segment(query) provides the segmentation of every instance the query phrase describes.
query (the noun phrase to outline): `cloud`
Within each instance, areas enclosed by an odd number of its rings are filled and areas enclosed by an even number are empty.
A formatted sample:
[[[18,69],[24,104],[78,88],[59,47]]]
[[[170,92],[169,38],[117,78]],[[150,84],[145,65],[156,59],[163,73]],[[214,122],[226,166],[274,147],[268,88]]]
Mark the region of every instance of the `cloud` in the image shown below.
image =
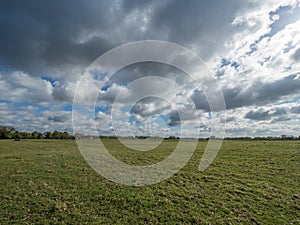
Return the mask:
[[[169,103],[161,99],[153,97],[147,97],[136,103],[131,109],[131,114],[139,115],[143,117],[156,116],[157,116],[168,113],[172,108]]]
[[[291,113],[296,114],[300,114],[300,106],[295,106],[291,108]]]
[[[224,42],[230,41],[235,34],[241,34],[258,32],[262,29],[266,30],[272,21],[268,17],[268,12],[276,9],[281,5],[293,5],[294,1],[278,3],[271,1],[260,2],[256,1],[242,2],[237,0],[221,1],[190,1],[186,2],[178,1],[145,1],[141,3],[129,1],[78,1],[74,2],[68,0],[63,2],[54,0],[46,3],[38,3],[34,1],[28,1],[24,3],[7,2],[3,3],[0,10],[1,16],[0,27],[3,31],[0,40],[0,64],[37,76],[41,73],[59,74],[58,70],[65,76],[74,76],[74,74],[68,74],[68,70],[75,67],[84,67],[88,65],[97,57],[113,47],[126,42],[145,39],[157,39],[173,41],[196,50],[203,58],[207,58],[219,50],[227,51],[224,47]],[[243,26],[238,21],[242,21],[248,25]]]
[[[64,123],[66,121],[70,120],[70,116],[68,115],[56,115],[48,118],[49,121],[53,121],[55,123]]]
[[[6,2],[1,5],[0,12],[0,90],[0,122],[17,126],[23,129],[72,129],[70,109],[79,80],[84,69],[99,56],[113,47],[132,41],[151,39],[172,41],[189,48],[205,60],[223,91],[227,108],[230,112],[230,117],[226,120],[229,125],[228,132],[235,134],[255,135],[272,130],[277,134],[282,131],[290,130],[297,132],[295,125],[299,120],[298,98],[300,87],[300,34],[299,1],[295,0],[271,1],[246,0],[210,1],[182,1],[178,0],[148,1],[95,1],[60,1],[38,2],[29,0],[25,2]],[[200,87],[195,87],[195,83],[181,71],[171,66],[152,62],[146,62],[128,66],[119,71],[100,89],[101,79],[89,80],[81,91],[86,93],[79,103],[92,104],[93,94],[98,93],[96,118],[98,130],[106,134],[111,134],[113,130],[109,115],[113,102],[116,107],[115,127],[126,133],[122,127],[133,125],[126,118],[133,117],[139,129],[148,132],[143,123],[153,116],[162,116],[163,120],[155,126],[159,134],[168,131],[176,132],[178,125],[191,126],[186,130],[187,134],[198,133],[200,125],[207,133],[210,108],[204,92],[207,84],[200,81]],[[91,123],[83,120],[90,117],[79,113],[84,131],[90,132]],[[152,78],[132,86],[135,80],[148,76],[168,79],[170,83]],[[141,100],[136,97],[148,93],[158,93],[161,98],[146,98]],[[137,101],[130,112],[131,101]],[[205,91],[214,96],[214,90]],[[182,114],[181,121],[178,112]]]
[[[119,100],[124,103],[127,101],[125,100],[129,98],[131,93],[130,92],[127,87],[121,85],[113,84],[111,85],[113,86],[108,87],[107,90],[103,91],[100,91],[99,100],[102,101],[106,101],[110,103],[113,103],[116,99],[119,95],[120,97],[120,99]]]
[[[245,116],[245,118],[255,120],[269,120],[271,118],[271,114],[270,116],[269,111],[249,111]]]
[[[263,82],[259,80],[254,81],[247,87],[243,87],[241,84],[231,88],[229,87],[222,87],[224,97],[227,110],[228,109],[233,109],[242,107],[255,105],[260,106],[274,103],[285,98],[289,98],[290,96],[294,96],[300,94],[300,80],[298,75],[293,74],[273,82]],[[196,104],[196,108],[201,110],[210,111],[209,103],[204,92],[200,90],[196,90],[192,93],[191,97],[195,104]]]
[[[253,110],[250,111],[245,114],[244,118],[254,120],[259,120],[257,121],[264,120],[269,120],[275,117],[277,118],[273,121],[284,121],[288,112],[287,112],[286,108],[282,107],[274,107],[272,108],[268,108],[267,110],[261,109],[255,111]]]
[[[85,40],[81,40],[84,33],[89,33],[96,29],[110,28],[112,18],[108,15],[114,12],[114,5],[109,6],[107,1],[96,2],[91,0],[88,5],[83,1],[79,1],[75,4],[71,1],[59,2],[61,1],[53,1],[46,3],[40,3],[33,1],[29,1],[25,4],[23,3],[7,2],[2,5],[0,11],[1,14],[0,27],[3,31],[0,40],[0,61],[2,65],[9,66],[15,69],[38,75],[42,72],[49,72],[48,68],[64,69],[68,65],[85,64],[97,57],[99,53],[104,51],[111,47],[109,43],[109,37],[93,36]]]
[[[283,98],[291,95],[295,95],[299,94],[300,88],[300,78],[296,75],[291,75],[279,80],[273,82],[265,83],[258,81],[254,82],[250,87],[244,89],[240,88],[230,89],[223,89],[224,97],[225,97],[226,105],[228,109],[246,106],[257,105],[263,105],[273,103]]]
[[[297,62],[299,62],[300,60],[300,48],[298,48],[294,53],[292,56],[292,60],[293,59]]]
[[[0,87],[1,91],[0,100],[7,100],[15,102],[22,102],[39,103],[44,102],[46,103],[52,100],[52,88],[51,82],[38,78],[32,77],[25,73],[18,71],[16,71],[10,74],[0,74]]]
[[[63,102],[67,102],[71,103],[73,100],[77,85],[77,83],[75,82],[56,82],[55,86],[53,88],[52,92],[52,96],[56,101]]]
[[[7,124],[8,126],[12,126],[17,120],[18,119],[16,115],[14,114],[12,108],[11,110],[7,103],[0,103],[0,124]]]

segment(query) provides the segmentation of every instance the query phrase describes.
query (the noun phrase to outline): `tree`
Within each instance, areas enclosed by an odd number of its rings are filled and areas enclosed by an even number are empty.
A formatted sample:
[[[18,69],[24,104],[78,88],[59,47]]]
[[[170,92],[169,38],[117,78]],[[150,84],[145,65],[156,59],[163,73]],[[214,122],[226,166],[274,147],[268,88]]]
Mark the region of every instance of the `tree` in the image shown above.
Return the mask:
[[[59,132],[56,130],[55,130],[52,135],[53,138],[56,139],[60,139],[60,132]]]
[[[39,135],[40,134],[36,131],[34,131],[34,133],[33,131],[31,135],[33,139],[37,139]]]
[[[52,139],[53,137],[52,132],[45,132],[44,135],[45,138],[48,139]]]
[[[37,139],[43,139],[43,134],[39,132],[38,135]]]
[[[1,126],[0,129],[0,138],[3,139],[12,139],[17,131],[15,128],[11,127],[9,127]]]
[[[20,131],[16,131],[15,135],[14,136],[15,139],[20,139],[21,137],[20,133],[18,132]]]
[[[69,139],[70,137],[69,133],[65,131],[66,132],[61,133],[61,138],[64,139]]]
[[[7,131],[6,127],[0,127],[0,138],[3,139],[6,137]]]
[[[26,139],[30,139],[32,137],[31,133],[25,132],[20,132],[20,136],[22,136],[19,138]]]

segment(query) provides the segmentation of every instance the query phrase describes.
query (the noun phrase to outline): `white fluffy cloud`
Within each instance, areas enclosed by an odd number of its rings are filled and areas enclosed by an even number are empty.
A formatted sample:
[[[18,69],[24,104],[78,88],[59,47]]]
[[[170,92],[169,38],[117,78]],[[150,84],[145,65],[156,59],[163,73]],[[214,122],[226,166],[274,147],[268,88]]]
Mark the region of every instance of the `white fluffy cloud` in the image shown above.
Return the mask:
[[[43,80],[39,78],[35,78],[23,72],[16,71],[10,74],[0,74],[0,78],[1,100],[7,100],[15,102],[29,102],[34,103],[51,101],[52,86],[50,82]]]

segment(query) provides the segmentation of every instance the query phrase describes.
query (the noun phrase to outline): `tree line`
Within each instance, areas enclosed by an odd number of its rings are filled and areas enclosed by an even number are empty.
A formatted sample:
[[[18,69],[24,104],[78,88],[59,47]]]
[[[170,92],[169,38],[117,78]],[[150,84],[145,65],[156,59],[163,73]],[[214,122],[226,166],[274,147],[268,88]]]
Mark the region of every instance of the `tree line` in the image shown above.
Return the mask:
[[[0,126],[0,139],[13,139],[17,140],[24,139],[75,139],[75,137],[78,139],[92,139],[97,138],[99,137],[89,135],[79,134],[72,135],[67,132],[66,131],[62,132],[56,130],[52,132],[48,131],[47,131],[43,133],[37,131],[31,132],[21,132],[16,129],[12,127],[4,126]],[[300,136],[284,135],[282,135],[278,137],[271,136],[265,137],[225,137],[224,140],[300,140]],[[200,138],[197,140],[201,141],[202,140],[217,139],[217,138],[213,136],[209,138]],[[114,136],[100,136],[102,138],[106,138],[115,139],[118,137]],[[145,136],[137,136],[134,138],[143,139],[149,138],[151,137]],[[179,137],[171,136],[166,138],[164,139],[179,139]]]
[[[12,127],[2,126],[0,126],[0,139],[13,139],[17,140],[24,139],[75,139],[74,135],[70,135],[68,132],[64,131],[65,132],[56,131],[56,130],[52,132],[48,131],[43,133],[37,131],[31,132],[21,132],[16,129]]]

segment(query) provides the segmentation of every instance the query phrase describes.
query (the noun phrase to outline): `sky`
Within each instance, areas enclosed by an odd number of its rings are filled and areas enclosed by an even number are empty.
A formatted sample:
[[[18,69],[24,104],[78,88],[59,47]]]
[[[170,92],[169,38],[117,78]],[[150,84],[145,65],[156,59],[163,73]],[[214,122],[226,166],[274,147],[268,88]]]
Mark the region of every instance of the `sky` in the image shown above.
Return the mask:
[[[41,132],[58,130],[73,133],[72,114],[74,96],[79,83],[85,71],[99,56],[120,45],[132,42],[146,40],[158,40],[172,42],[191,50],[203,60],[222,91],[226,106],[226,119],[216,112],[212,122],[210,107],[201,87],[195,87],[195,83],[184,72],[173,66],[156,62],[147,62],[132,64],[118,71],[99,90],[96,105],[89,105],[94,119],[91,123],[86,111],[77,111],[75,117],[81,119],[82,133],[90,133],[92,123],[96,124],[99,135],[114,135],[116,131],[119,136],[141,135],[162,136],[181,135],[191,137],[199,136],[206,137],[210,135],[212,123],[221,124],[226,123],[226,136],[259,136],[300,135],[300,0],[263,1],[255,0],[217,0],[211,1],[197,0],[193,1],[169,0],[151,1],[123,0],[29,1],[0,1],[0,125],[16,127],[18,130],[31,132],[37,130]],[[161,98],[152,96],[137,100],[136,94],[146,90],[164,96],[173,96],[171,102]],[[100,80],[104,80],[106,73],[93,77],[95,85]],[[184,115],[180,120],[178,110]],[[112,104],[117,108],[113,113]],[[141,83],[133,83],[139,79]]]

